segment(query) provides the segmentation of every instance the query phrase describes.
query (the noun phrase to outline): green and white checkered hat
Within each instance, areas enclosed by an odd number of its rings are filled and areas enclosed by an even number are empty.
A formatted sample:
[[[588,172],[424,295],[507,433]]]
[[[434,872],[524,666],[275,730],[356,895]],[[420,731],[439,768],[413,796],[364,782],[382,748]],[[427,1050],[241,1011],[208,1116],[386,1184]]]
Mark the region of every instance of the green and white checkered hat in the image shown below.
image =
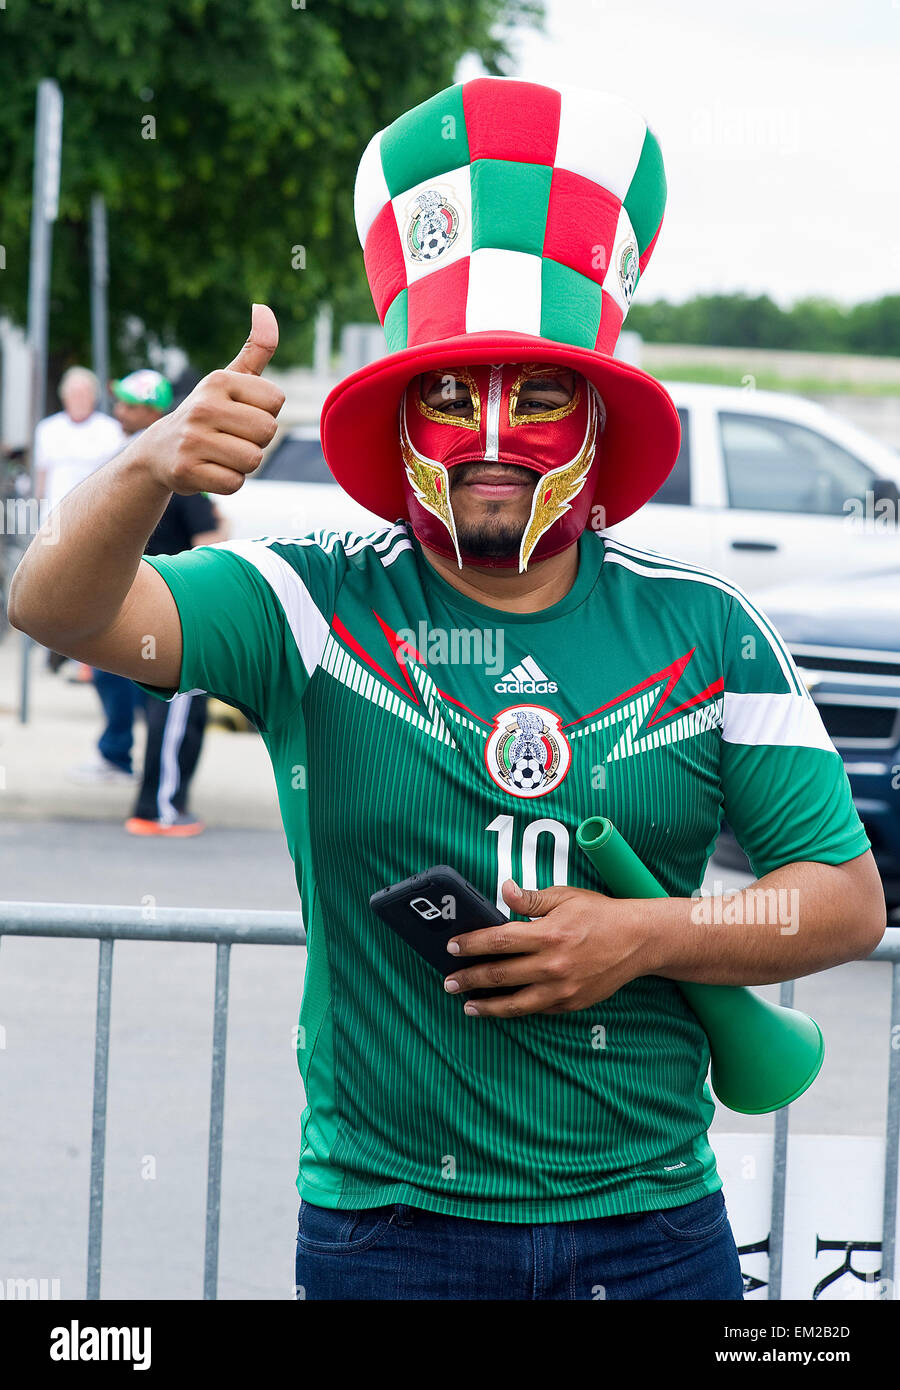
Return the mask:
[[[606,406],[601,487],[608,525],[638,509],[664,481],[677,455],[681,432],[670,397],[653,377],[612,357],[622,324],[657,241],[665,207],[666,183],[660,145],[644,119],[617,95],[482,77],[447,89],[401,116],[371,139],[359,166],[355,194],[356,221],[375,306],[384,329],[390,355],[354,374],[332,392],[323,409],[322,432],[326,457],[338,481],[363,505],[390,519],[405,515],[395,409],[406,384],[418,372],[477,362],[522,361],[564,363],[594,381]]]

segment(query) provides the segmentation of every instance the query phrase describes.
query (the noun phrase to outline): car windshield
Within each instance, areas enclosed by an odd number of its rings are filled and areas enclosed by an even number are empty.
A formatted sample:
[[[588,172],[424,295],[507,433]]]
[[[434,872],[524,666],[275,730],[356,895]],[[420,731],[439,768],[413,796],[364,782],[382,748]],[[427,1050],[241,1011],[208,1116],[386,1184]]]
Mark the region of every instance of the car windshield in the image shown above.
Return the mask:
[[[258,476],[261,481],[317,483],[334,483],[334,479],[328,467],[318,438],[299,438],[288,434],[269,456]]]

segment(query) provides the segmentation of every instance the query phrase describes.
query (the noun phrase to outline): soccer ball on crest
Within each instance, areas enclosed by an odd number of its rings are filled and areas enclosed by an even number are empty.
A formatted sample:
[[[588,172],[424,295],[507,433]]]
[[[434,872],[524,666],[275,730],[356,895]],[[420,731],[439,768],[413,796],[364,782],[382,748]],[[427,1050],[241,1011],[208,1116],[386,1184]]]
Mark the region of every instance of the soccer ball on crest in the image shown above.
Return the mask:
[[[543,770],[540,760],[535,757],[524,757],[515,761],[510,768],[510,780],[512,784],[521,789],[527,791],[533,790],[540,786],[544,777]]]

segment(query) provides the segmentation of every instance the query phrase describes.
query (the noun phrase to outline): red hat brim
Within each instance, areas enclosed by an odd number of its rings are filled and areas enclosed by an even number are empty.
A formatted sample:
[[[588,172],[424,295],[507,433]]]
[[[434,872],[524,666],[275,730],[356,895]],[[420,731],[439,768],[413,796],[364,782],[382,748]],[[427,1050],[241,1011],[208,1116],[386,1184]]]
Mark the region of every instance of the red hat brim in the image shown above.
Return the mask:
[[[368,364],[339,383],[329,394],[322,409],[321,436],[324,455],[336,480],[350,496],[368,510],[391,521],[407,516],[398,422],[399,403],[409,381],[419,373],[446,367],[520,361],[546,362],[568,366],[594,383],[606,406],[606,425],[600,441],[601,459],[593,505],[603,505],[603,526],[611,526],[634,513],[654,495],[673,468],[680,446],[680,419],[671,397],[656,379],[632,365],[591,350],[535,336],[505,331],[469,333],[409,347]]]

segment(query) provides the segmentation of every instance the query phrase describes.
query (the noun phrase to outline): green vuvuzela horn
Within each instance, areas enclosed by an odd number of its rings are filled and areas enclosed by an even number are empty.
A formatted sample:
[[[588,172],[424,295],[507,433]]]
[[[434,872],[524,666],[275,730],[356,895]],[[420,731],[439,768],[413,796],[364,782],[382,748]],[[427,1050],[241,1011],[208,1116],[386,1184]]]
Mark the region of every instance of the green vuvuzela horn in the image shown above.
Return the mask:
[[[683,982],[677,984],[706,1033],[710,1045],[712,1086],[719,1101],[728,1108],[743,1114],[761,1114],[780,1109],[798,1098],[812,1084],[822,1065],[825,1041],[817,1023],[804,1013],[767,1002],[747,988]],[[600,816],[586,819],[575,834],[578,843],[614,897],[645,898],[668,896],[609,819]]]

